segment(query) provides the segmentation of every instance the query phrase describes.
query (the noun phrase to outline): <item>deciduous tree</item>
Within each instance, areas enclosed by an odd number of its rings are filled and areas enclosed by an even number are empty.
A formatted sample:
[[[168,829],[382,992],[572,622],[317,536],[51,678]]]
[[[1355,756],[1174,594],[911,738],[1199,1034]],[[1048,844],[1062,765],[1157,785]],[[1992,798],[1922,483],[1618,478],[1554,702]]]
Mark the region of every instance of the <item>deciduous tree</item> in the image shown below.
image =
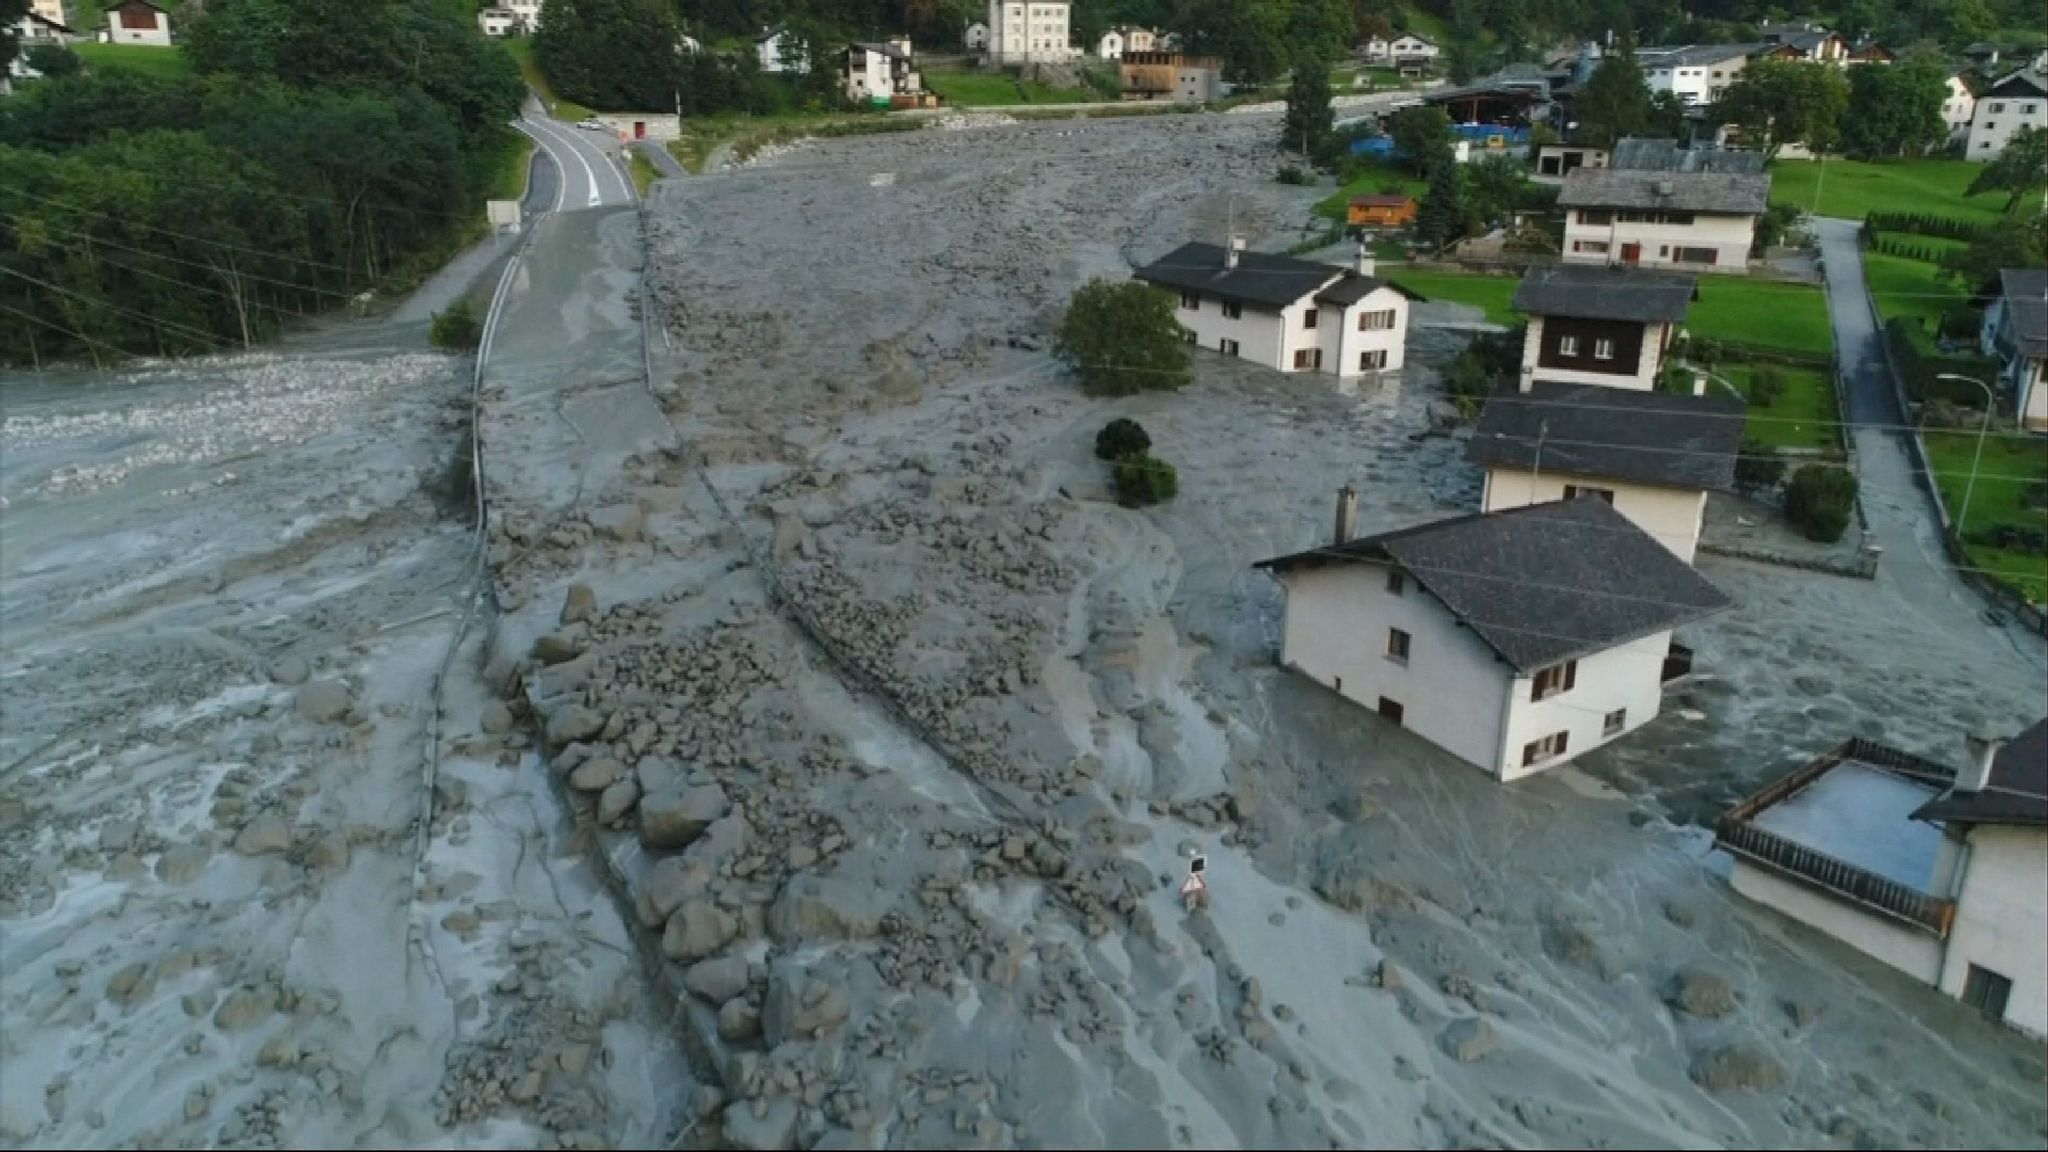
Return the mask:
[[[1630,47],[1625,42],[1621,47],[1605,56],[1589,78],[1576,106],[1578,124],[1574,138],[1576,143],[1597,147],[1610,147],[1622,137],[1641,134],[1649,125],[1652,94]]]
[[[2048,133],[2030,125],[2019,128],[2008,140],[2000,155],[1980,170],[1967,190],[1967,195],[1974,196],[1994,191],[2005,191],[2011,194],[2005,207],[2006,212],[2011,213],[2029,193],[2040,194],[2044,186],[2044,174],[2048,174]]]
[[[1401,109],[1387,118],[1387,130],[1396,149],[1417,174],[1427,177],[1434,168],[1453,164],[1451,131],[1448,115],[1439,107],[1428,104]]]
[[[1836,145],[1849,92],[1842,70],[1827,64],[1764,58],[1750,62],[1724,92],[1715,112],[1722,121],[1738,125],[1747,141],[1773,156],[1785,145],[1798,143],[1818,153]]]
[[[1945,71],[1932,63],[1918,60],[1879,67],[1860,67],[1850,70],[1847,116],[1842,121],[1842,145],[1852,153],[1876,156],[1918,153],[1940,142],[1947,132],[1940,110],[1947,93]]]
[[[1313,162],[1325,160],[1332,135],[1334,120],[1327,63],[1320,57],[1304,54],[1295,64],[1286,100],[1281,143],[1283,149],[1297,150]]]
[[[1076,291],[1056,331],[1053,353],[1081,378],[1084,389],[1094,395],[1116,396],[1179,388],[1190,380],[1190,358],[1183,331],[1175,317],[1176,300],[1164,291],[1137,281],[1113,281],[1097,278]]]

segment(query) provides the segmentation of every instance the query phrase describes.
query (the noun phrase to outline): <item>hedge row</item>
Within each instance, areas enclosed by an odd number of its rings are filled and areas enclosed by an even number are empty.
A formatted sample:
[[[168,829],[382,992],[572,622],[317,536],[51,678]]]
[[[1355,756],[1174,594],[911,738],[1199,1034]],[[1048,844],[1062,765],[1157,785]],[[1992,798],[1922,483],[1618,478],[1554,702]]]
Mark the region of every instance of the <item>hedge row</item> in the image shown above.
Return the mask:
[[[1886,338],[1894,362],[1902,376],[1910,400],[1923,403],[1937,399],[1978,409],[1983,405],[1983,391],[1969,382],[1940,380],[1939,374],[1950,373],[1973,377],[1989,382],[1997,376],[1999,365],[1994,361],[1978,356],[1944,356],[1923,350],[1914,335],[1921,330],[1911,318],[1895,317],[1885,323]]]
[[[1979,223],[1925,213],[1873,212],[1866,216],[1864,227],[1866,237],[1882,232],[1898,232],[1964,241],[1972,241],[1987,228]]]

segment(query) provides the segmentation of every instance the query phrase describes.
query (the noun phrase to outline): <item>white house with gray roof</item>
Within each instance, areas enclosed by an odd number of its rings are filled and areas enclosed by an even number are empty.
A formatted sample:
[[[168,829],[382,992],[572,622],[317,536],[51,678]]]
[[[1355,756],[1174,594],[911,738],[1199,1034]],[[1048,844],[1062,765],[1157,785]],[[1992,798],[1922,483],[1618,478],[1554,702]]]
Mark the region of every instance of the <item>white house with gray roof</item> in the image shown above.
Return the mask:
[[[1964,157],[1973,161],[1988,161],[2000,155],[2011,138],[2023,127],[2031,127],[2038,131],[2048,127],[2048,79],[2038,67],[2016,71],[1991,83],[1975,101]]]
[[[1518,386],[1525,388],[1544,382],[1647,391],[1656,387],[1667,352],[1697,292],[1697,281],[1691,276],[1664,271],[1617,266],[1556,264],[1530,267],[1517,289],[1512,306],[1527,318]]]
[[[1246,358],[1284,372],[1311,371],[1346,377],[1399,371],[1403,364],[1410,292],[1375,276],[1373,259],[1362,245],[1352,268],[1245,250],[1242,241],[1234,240],[1227,247],[1193,241],[1133,273],[1135,278],[1177,294],[1177,317],[1189,342],[1227,355]]]
[[[1688,107],[1708,105],[1719,99],[1725,90],[1742,72],[1750,58],[1766,45],[1759,43],[1661,46],[1637,49],[1636,58],[1652,93],[1672,92]]]
[[[1770,177],[1762,171],[1740,171],[1732,160],[1709,159],[1676,166],[1624,167],[1624,149],[1618,147],[1607,169],[1579,168],[1567,177],[1557,203],[1567,214],[1563,258],[1571,262],[1659,266],[1736,273],[1746,272],[1757,219],[1767,205]],[[1701,153],[1706,157],[1738,157],[1740,152]],[[1664,149],[1643,148],[1645,155],[1667,156]]]
[[[1606,503],[1590,497],[1471,515],[1360,538],[1351,535],[1356,494],[1340,492],[1335,535],[1327,544],[1257,563],[1280,580],[1287,598],[1280,662],[1505,782],[1556,766],[1640,727],[1658,715],[1667,673],[1676,673],[1672,630],[1728,608],[1729,598]]]
[[[2048,376],[2044,376],[2044,361],[2048,361],[2048,269],[2003,269],[2000,278],[2000,293],[1986,308],[1980,334],[1981,351],[2001,361],[2000,381],[2009,391],[2019,421],[2025,428],[2048,432]]]

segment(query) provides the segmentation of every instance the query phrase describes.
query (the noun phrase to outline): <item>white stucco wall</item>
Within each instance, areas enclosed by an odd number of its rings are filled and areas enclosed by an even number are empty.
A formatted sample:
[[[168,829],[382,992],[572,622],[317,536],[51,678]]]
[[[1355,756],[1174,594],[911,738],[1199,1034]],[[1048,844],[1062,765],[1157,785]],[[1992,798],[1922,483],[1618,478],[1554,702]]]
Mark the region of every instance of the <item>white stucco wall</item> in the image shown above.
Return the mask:
[[[1738,54],[1724,60],[1707,63],[1674,66],[1651,62],[1644,67],[1645,78],[1652,93],[1669,91],[1678,95],[1683,103],[1690,105],[1708,104],[1718,99],[1748,63],[1746,57]]]
[[[1944,993],[1961,996],[1971,963],[2012,980],[2007,1006],[2006,1022],[2038,1035],[2048,1034],[2048,829],[1979,825],[1968,833],[1968,852],[1940,985]]]
[[[1637,265],[1675,267],[1696,271],[1747,273],[1749,251],[1754,239],[1755,216],[1695,214],[1692,224],[1629,223],[1617,219],[1611,224],[1582,224],[1582,209],[1568,211],[1562,259],[1572,263],[1621,263],[1623,247],[1632,242],[1642,246]],[[1718,253],[1714,264],[1677,262],[1676,255],[1680,247],[1709,248]],[[1586,245],[1606,245],[1605,250],[1587,250]]]
[[[1281,662],[1374,711],[1382,695],[1404,706],[1403,726],[1455,756],[1496,775],[1509,668],[1411,578],[1400,597],[1386,592],[1387,567],[1373,564],[1350,564],[1295,571],[1282,578],[1288,594]],[[1388,629],[1400,628],[1412,637],[1408,662],[1403,665],[1386,657]]]
[[[2019,404],[2025,426],[2035,430],[2048,429],[2048,373],[2044,373],[2044,363],[2041,359],[2017,357],[2007,367],[2020,397]]]
[[[1554,768],[1642,726],[1659,713],[1662,697],[1662,665],[1671,643],[1669,630],[1579,659],[1573,688],[1540,701],[1532,700],[1533,678],[1517,676],[1512,685],[1505,738],[1497,775],[1504,780],[1512,780]],[[1526,768],[1522,764],[1526,744],[1558,732],[1568,732],[1566,754]],[[1612,736],[1603,735],[1606,714],[1615,710],[1626,710],[1622,728]],[[1542,621],[1532,621],[1530,627],[1542,627]]]
[[[1528,317],[1521,368],[1522,377],[1536,382],[1549,381],[1578,384],[1589,384],[1646,391],[1654,389],[1669,325],[1651,325],[1646,328],[1635,371],[1631,374],[1590,372],[1569,369],[1541,367],[1538,363],[1545,317],[1533,315]]]
[[[844,80],[847,100],[862,104],[878,98],[886,101],[893,89],[890,71],[890,61],[887,56],[858,47],[850,48],[847,59],[848,67]]]
[[[111,42],[119,44],[141,44],[155,46],[171,46],[172,38],[169,17],[161,11],[154,12],[154,27],[146,29],[127,28],[122,25],[122,12],[110,9],[105,14],[105,27]]]
[[[990,0],[988,11],[989,40],[988,48],[991,61],[1000,64],[1059,63],[1080,55],[1070,47],[1070,7],[1067,0]]]
[[[1901,921],[1872,912],[1867,912],[1831,893],[1790,878],[1737,856],[1730,874],[1731,887],[1743,895],[1817,929],[1896,969],[1932,984],[1941,965],[1942,942],[1930,933],[1909,927]]]
[[[1343,311],[1326,309],[1318,324],[1328,326],[1319,330],[1324,354],[1325,371],[1344,376],[1400,371],[1405,361],[1405,340],[1409,311],[1407,298],[1393,289],[1382,287]],[[1358,326],[1361,316],[1384,311],[1395,312],[1393,328],[1359,331]],[[1360,354],[1372,351],[1386,351],[1386,363],[1379,369],[1360,368]]]
[[[1988,95],[1975,101],[1965,154],[1965,158],[1974,161],[1987,161],[1999,155],[2012,135],[2023,125],[2030,125],[2038,129],[2048,126],[2048,98],[2031,95],[2007,96]]]
[[[1589,486],[1609,489],[1614,493],[1613,507],[1685,562],[1693,563],[1706,505],[1705,491],[1646,486],[1607,478],[1520,470],[1488,469],[1482,493],[1482,511],[1492,512],[1565,499],[1567,485]]]
[[[1949,129],[1952,138],[1958,135],[1966,135],[1973,116],[1976,101],[1969,89],[1959,78],[1951,76],[1947,79],[1944,99],[1941,109],[1942,119]]]

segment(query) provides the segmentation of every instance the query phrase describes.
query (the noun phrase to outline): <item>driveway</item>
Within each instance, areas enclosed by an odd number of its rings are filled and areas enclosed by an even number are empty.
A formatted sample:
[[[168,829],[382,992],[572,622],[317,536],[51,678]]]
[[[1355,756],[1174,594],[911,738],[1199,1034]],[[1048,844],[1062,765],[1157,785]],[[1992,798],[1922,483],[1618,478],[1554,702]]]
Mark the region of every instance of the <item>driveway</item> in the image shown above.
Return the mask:
[[[1831,321],[1850,419],[1858,460],[1859,481],[1871,536],[1885,551],[1876,583],[1906,609],[1937,623],[1960,629],[1987,627],[2036,666],[2048,666],[2041,639],[2011,624],[1989,625],[1984,616],[1985,600],[1959,578],[1943,550],[1934,496],[1917,482],[1905,422],[1891,384],[1870,303],[1858,239],[1859,223],[1850,219],[1817,218],[1812,222],[1824,261]]]

